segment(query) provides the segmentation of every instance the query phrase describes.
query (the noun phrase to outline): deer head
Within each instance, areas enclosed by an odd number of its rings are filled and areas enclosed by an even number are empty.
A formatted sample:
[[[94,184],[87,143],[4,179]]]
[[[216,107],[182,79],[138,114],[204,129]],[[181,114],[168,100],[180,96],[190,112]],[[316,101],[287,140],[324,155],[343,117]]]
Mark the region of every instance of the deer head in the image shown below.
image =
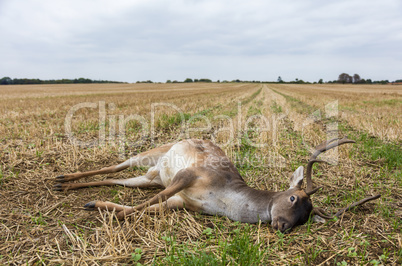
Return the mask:
[[[287,191],[279,192],[273,197],[273,205],[271,209],[271,215],[272,219],[271,224],[274,229],[283,232],[293,227],[307,222],[312,211],[313,207],[310,197],[302,188],[303,180],[303,166],[300,166],[293,174],[290,180],[290,187]]]
[[[313,207],[310,196],[319,190],[322,187],[313,188],[312,179],[311,177],[313,164],[317,162],[324,162],[324,161],[316,159],[319,154],[335,147],[348,143],[355,143],[355,141],[345,138],[341,139],[333,139],[320,144],[315,149],[307,165],[306,174],[306,190],[302,188],[304,178],[303,171],[304,169],[302,165],[294,172],[290,179],[290,187],[287,191],[279,192],[273,197],[273,202],[271,210],[271,216],[272,220],[271,224],[274,229],[284,232],[292,228],[292,227],[306,223],[311,215],[316,215],[320,218],[325,219],[331,219],[339,216],[351,208],[365,203],[371,200],[377,199],[381,196],[379,195],[368,197],[358,202],[353,203],[350,206],[339,211],[333,216],[328,215],[320,208]]]

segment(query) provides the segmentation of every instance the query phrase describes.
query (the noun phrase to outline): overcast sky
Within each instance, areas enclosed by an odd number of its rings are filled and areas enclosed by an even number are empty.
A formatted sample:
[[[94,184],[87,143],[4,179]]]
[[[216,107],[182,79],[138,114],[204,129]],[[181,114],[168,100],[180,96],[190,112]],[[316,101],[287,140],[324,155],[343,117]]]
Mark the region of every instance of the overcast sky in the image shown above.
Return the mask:
[[[227,80],[240,79],[245,80],[276,81],[279,75],[286,81],[301,79],[306,81],[335,80],[340,73],[358,74],[363,78],[396,80],[402,78],[402,0],[344,0],[330,1],[308,0],[255,1],[215,0],[139,0],[69,0],[65,1],[29,0],[0,0],[0,77],[53,79],[82,77],[133,82],[140,80],[164,81],[168,79],[181,81],[187,78],[209,78],[213,80]]]

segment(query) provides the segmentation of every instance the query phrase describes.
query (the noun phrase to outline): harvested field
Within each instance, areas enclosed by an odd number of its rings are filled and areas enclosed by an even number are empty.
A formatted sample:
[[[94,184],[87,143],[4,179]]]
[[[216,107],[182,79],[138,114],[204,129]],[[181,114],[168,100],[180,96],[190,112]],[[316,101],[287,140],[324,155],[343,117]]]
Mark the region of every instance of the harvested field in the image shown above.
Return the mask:
[[[302,264],[325,265],[402,265],[402,87],[382,85],[318,85],[231,83],[173,83],[169,84],[117,84],[0,86],[0,264],[19,265],[114,265],[130,263],[174,265],[182,264],[241,265],[277,264],[298,265]],[[160,189],[134,189],[123,187],[97,187],[65,192],[53,191],[54,178],[62,174],[98,169],[118,163],[131,156],[156,146],[190,137],[210,139],[217,143],[235,163],[246,182],[252,187],[260,189],[283,190],[288,188],[288,180],[294,170],[308,161],[310,149],[328,138],[346,135],[358,143],[351,145],[345,145],[321,157],[331,161],[332,165],[321,164],[314,167],[313,180],[316,186],[324,187],[312,197],[313,204],[333,213],[368,195],[382,194],[381,198],[347,212],[340,218],[321,223],[309,222],[285,234],[273,230],[269,224],[243,224],[231,221],[224,217],[209,216],[184,210],[165,210],[157,214],[143,212],[130,216],[123,222],[116,221],[114,212],[89,212],[84,210],[84,204],[93,200],[109,201],[129,205],[136,205],[156,194]],[[134,168],[117,173],[85,179],[81,182],[111,178],[127,178],[142,175],[147,169]]]

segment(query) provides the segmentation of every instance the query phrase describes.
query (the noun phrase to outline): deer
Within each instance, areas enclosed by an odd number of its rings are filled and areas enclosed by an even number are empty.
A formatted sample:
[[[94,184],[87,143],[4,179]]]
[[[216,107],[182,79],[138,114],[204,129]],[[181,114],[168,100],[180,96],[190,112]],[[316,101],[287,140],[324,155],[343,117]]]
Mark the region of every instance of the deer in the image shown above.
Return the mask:
[[[84,205],[84,210],[114,210],[117,218],[122,221],[129,215],[138,211],[159,212],[161,208],[172,209],[184,209],[211,215],[225,216],[232,220],[246,223],[271,222],[272,229],[286,232],[296,226],[306,223],[312,215],[320,219],[330,219],[338,217],[348,210],[371,200],[378,199],[380,195],[369,197],[354,203],[331,216],[326,214],[321,208],[313,207],[310,197],[323,187],[313,188],[312,179],[312,167],[314,163],[325,162],[316,158],[322,153],[340,145],[356,142],[345,137],[341,139],[336,138],[322,143],[316,147],[307,164],[306,171],[306,188],[302,189],[304,177],[304,166],[298,167],[290,178],[289,189],[285,191],[273,191],[259,190],[248,186],[233,163],[228,158],[222,149],[209,140],[189,139],[161,146],[136,155],[119,164],[93,171],[72,173],[57,176],[54,191],[65,191],[88,187],[118,185],[135,188],[164,187],[159,193],[150,199],[136,206],[126,206],[110,202],[92,201]],[[82,178],[100,174],[115,173],[134,166],[148,166],[149,168],[145,175],[126,179],[108,179],[100,181],[81,183],[71,182]]]

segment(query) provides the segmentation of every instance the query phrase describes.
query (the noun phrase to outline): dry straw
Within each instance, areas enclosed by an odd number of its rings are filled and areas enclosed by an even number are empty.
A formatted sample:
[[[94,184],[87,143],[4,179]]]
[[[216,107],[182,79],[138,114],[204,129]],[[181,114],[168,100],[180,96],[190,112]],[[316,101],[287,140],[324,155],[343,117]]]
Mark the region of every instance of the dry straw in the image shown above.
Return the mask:
[[[139,204],[157,193],[158,189],[132,189],[120,187],[100,187],[64,192],[52,191],[54,177],[61,174],[102,168],[119,162],[122,156],[120,144],[116,140],[109,118],[137,114],[150,121],[151,103],[161,102],[173,104],[189,116],[200,113],[210,119],[212,127],[205,131],[191,131],[190,137],[215,139],[233,161],[250,154],[269,159],[261,165],[239,164],[241,173],[248,184],[256,188],[278,190],[286,188],[291,171],[307,161],[309,156],[303,141],[314,146],[327,137],[326,120],[318,121],[302,129],[303,124],[315,109],[325,110],[325,103],[339,100],[338,122],[342,127],[342,133],[356,138],[362,133],[366,133],[385,143],[401,144],[401,88],[394,86],[356,86],[316,85],[206,84],[134,84],[7,86],[0,86],[0,263],[14,265],[114,265],[133,262],[141,250],[139,262],[145,264],[164,264],[172,252],[172,243],[187,256],[198,256],[201,251],[220,260],[227,256],[228,264],[237,265],[235,253],[226,254],[221,247],[236,242],[235,230],[240,229],[246,232],[245,225],[235,223],[224,217],[213,217],[185,211],[165,210],[159,213],[137,212],[122,222],[116,221],[114,212],[87,212],[81,206],[92,200],[113,201],[129,205]],[[363,153],[365,143],[358,143],[352,147],[340,147],[338,165],[321,165],[313,171],[315,185],[324,187],[324,191],[314,196],[314,205],[323,206],[330,213],[367,194],[382,194],[381,200],[361,207],[325,224],[310,223],[296,228],[286,235],[278,234],[265,224],[251,225],[250,247],[256,244],[261,253],[260,262],[266,264],[305,264],[328,265],[339,263],[358,264],[401,264],[401,189],[400,168],[387,168],[384,159],[372,160]],[[72,144],[65,134],[65,117],[72,106],[85,102],[98,103],[104,101],[107,110],[106,140],[103,146],[81,147]],[[127,157],[155,146],[177,140],[182,126],[169,118],[176,115],[175,110],[164,108],[155,113],[156,128],[154,139],[139,134],[135,124],[127,129],[126,140],[132,144],[141,141],[141,145],[125,145],[123,156]],[[85,108],[74,114],[72,129],[81,140],[91,141],[99,138],[99,114],[96,109]],[[255,148],[247,146],[244,140],[246,118],[260,113],[268,120],[254,119],[253,128],[268,127],[267,131],[254,131],[248,137],[256,143],[269,143],[269,146]],[[90,179],[125,178],[141,175],[145,169],[132,169],[128,171]],[[229,131],[218,130],[230,126],[230,120],[212,118],[224,114],[232,119],[236,134],[233,139]],[[205,126],[205,120],[199,119],[189,125],[195,128]],[[284,160],[272,165],[272,159]]]

